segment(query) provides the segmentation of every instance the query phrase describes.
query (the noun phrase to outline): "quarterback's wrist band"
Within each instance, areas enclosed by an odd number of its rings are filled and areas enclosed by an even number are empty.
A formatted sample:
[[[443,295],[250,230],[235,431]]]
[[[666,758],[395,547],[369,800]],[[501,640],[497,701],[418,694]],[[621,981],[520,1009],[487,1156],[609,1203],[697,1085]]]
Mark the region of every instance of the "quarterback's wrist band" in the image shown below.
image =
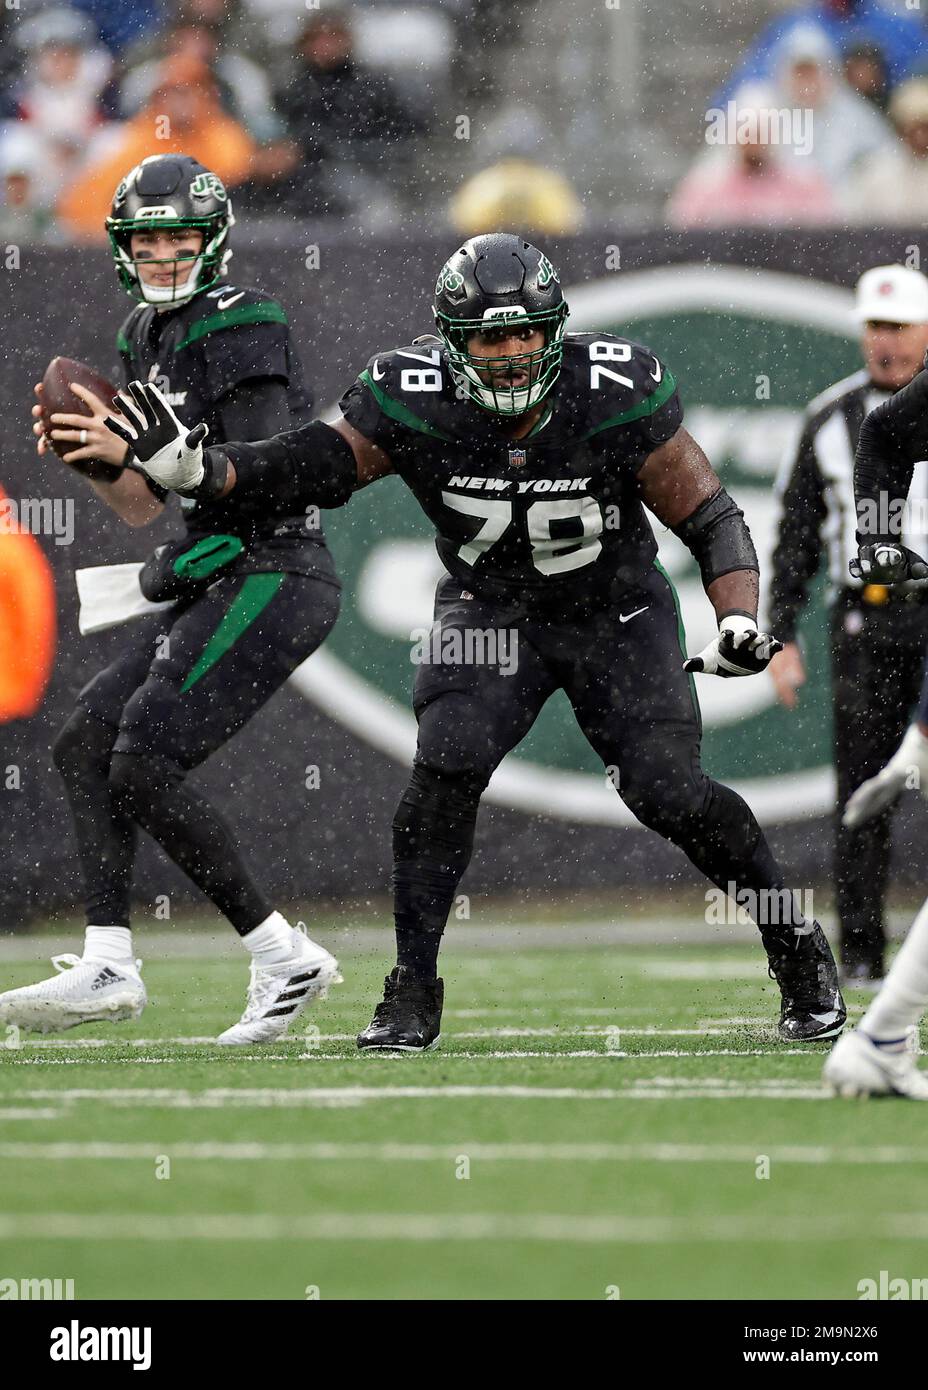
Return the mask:
[[[228,477],[229,460],[223,448],[214,446],[202,450],[203,467],[204,471],[203,476],[197,484],[191,488],[177,489],[178,495],[200,501],[209,501],[219,496],[225,487]]]

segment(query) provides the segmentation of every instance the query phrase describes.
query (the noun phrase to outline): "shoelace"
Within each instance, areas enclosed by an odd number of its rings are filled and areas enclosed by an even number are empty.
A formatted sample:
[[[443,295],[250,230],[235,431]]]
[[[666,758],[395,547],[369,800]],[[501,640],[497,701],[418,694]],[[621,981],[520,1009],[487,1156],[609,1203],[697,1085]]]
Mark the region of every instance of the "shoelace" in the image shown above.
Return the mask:
[[[58,973],[64,973],[65,967],[72,968],[82,965],[91,965],[99,967],[109,964],[115,967],[116,963],[96,960],[88,961],[74,953],[69,952],[56,955],[50,958],[53,965]],[[141,958],[134,961],[136,970],[140,972],[143,964]]]
[[[83,958],[73,953],[64,953],[51,957],[51,962],[55,968],[59,973],[63,973],[66,967],[72,968],[84,964]]]

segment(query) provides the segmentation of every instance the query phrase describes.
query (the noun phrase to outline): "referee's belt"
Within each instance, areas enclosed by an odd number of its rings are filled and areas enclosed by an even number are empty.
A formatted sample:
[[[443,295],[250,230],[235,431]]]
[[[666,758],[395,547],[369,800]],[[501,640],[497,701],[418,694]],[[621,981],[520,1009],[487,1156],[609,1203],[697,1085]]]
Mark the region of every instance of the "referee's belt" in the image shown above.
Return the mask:
[[[879,608],[898,605],[902,603],[922,605],[928,595],[928,588],[925,592],[905,593],[900,586],[891,586],[870,583],[859,587],[848,587],[843,590],[844,601],[849,606],[857,606],[862,604],[866,607]]]

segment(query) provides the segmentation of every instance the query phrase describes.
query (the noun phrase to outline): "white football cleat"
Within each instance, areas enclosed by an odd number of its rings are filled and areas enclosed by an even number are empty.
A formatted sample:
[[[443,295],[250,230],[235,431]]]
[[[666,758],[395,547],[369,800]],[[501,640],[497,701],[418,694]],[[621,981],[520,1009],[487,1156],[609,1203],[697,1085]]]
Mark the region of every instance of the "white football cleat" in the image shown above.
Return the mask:
[[[824,1064],[823,1077],[837,1095],[845,1098],[875,1095],[894,1095],[923,1101],[928,1100],[928,1075],[919,1070],[912,1051],[890,1053],[879,1047],[865,1034],[857,1029],[844,1034],[836,1043]]]
[[[245,1010],[240,1020],[222,1033],[215,1041],[224,1045],[238,1046],[271,1042],[284,1036],[291,1025],[311,1002],[326,997],[329,985],[343,981],[335,957],[310,940],[301,923],[293,932],[294,955],[284,962],[262,966],[253,960]]]
[[[87,959],[68,952],[51,958],[57,974],[34,985],[19,988],[0,994],[0,1025],[14,1026],[40,1033],[61,1031],[89,1022],[116,1022],[139,1017],[147,1002],[147,994],[140,975],[141,961],[119,962]]]

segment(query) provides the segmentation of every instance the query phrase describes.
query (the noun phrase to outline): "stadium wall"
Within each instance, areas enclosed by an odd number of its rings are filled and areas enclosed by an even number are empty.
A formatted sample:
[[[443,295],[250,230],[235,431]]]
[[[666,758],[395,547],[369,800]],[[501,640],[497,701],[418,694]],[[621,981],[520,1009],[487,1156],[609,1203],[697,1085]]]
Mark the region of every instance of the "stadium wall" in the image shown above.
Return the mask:
[[[787,440],[803,403],[857,363],[847,290],[869,265],[917,258],[918,233],[589,234],[549,247],[575,308],[574,327],[620,330],[649,342],[675,369],[693,428],[744,505],[757,536],[771,532],[773,456]],[[289,687],[195,778],[239,830],[263,879],[281,900],[356,897],[385,892],[389,878],[390,821],[405,778],[413,730],[406,707],[413,672],[402,628],[420,609],[434,570],[427,530],[395,481],[364,493],[328,525],[346,589],[345,614],[326,651],[308,663],[301,689]],[[38,715],[0,727],[0,930],[72,913],[80,892],[79,871],[64,798],[48,749],[82,685],[119,649],[120,631],[80,638],[73,572],[83,566],[140,559],[176,528],[164,520],[143,533],[125,528],[60,462],[36,459],[29,426],[32,386],[55,353],[87,360],[103,372],[116,374],[115,331],[127,307],[103,250],[3,247],[6,304],[0,410],[6,423],[0,483],[12,499],[48,499],[73,508],[73,537],[39,536],[58,584],[59,644],[53,679]],[[534,731],[521,764],[508,760],[494,800],[483,807],[473,865],[464,886],[471,893],[600,889],[625,885],[632,899],[651,882],[696,884],[699,878],[683,856],[650,833],[632,827],[557,703]],[[330,407],[373,353],[430,330],[430,289],[450,246],[446,234],[414,241],[297,235],[289,225],[278,233],[239,235],[232,279],[271,291],[285,303],[319,408]],[[798,717],[776,710],[766,686],[702,679],[708,769],[747,789],[795,886],[826,883],[831,849],[827,667],[820,599],[809,626],[810,692]],[[168,894],[172,911],[203,901],[154,845],[144,841],[137,871],[138,916],[155,916],[157,898]],[[922,879],[913,839],[925,826],[921,807],[910,803],[901,815],[895,866],[900,882]],[[708,618],[683,554],[666,556],[692,614],[691,644]]]

